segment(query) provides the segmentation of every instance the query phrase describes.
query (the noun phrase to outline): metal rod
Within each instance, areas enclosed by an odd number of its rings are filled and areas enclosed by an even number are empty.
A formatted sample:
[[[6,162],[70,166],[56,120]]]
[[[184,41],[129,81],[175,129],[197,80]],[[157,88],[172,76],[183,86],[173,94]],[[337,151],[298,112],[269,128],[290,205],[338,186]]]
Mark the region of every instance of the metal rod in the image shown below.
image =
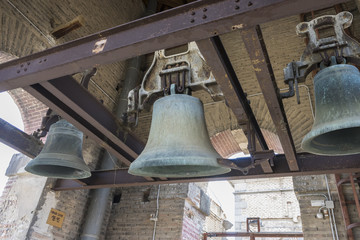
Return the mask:
[[[57,191],[64,190],[86,189],[90,189],[110,187],[120,187],[149,185],[166,184],[178,183],[199,182],[209,181],[232,180],[242,179],[265,178],[273,177],[296,176],[340,173],[345,172],[360,172],[360,166],[358,162],[360,155],[338,156],[322,156],[303,153],[297,155],[300,167],[298,172],[294,172],[290,171],[285,155],[281,154],[276,155],[274,159],[273,173],[264,173],[260,166],[251,169],[247,175],[242,174],[242,172],[234,170],[229,173],[221,175],[209,177],[187,178],[174,178],[161,181],[157,179],[154,181],[150,182],[141,177],[135,176],[128,174],[127,169],[120,169],[104,171],[93,171],[91,178],[83,179],[81,181],[87,184],[83,186],[73,181],[64,179],[57,181],[53,189]],[[234,163],[239,166],[243,164],[251,161],[251,157],[246,157],[233,160]]]
[[[338,194],[340,205],[342,212],[343,220],[344,218],[345,227],[347,234],[348,240],[355,240],[354,237],[352,229],[348,229],[348,227],[351,223],[347,206],[344,195],[343,190],[341,183],[341,179],[340,174],[335,174],[335,178],[337,187]]]
[[[256,236],[257,237],[270,238],[281,237],[290,237],[288,238],[297,237],[303,237],[303,233],[299,232],[288,232],[290,233],[282,232],[261,232],[257,233],[249,232],[208,232],[203,234],[205,240],[209,237],[213,238],[214,237],[252,237],[254,240]]]

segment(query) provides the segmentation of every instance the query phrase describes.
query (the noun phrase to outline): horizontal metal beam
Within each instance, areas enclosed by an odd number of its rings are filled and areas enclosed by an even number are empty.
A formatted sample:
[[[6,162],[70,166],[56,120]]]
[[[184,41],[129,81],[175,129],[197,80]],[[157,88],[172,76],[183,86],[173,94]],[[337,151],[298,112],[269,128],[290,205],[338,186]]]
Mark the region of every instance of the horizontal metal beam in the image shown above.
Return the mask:
[[[49,81],[23,88],[52,109],[58,114],[70,122],[86,135],[94,140],[128,166],[139,155],[145,146],[142,142],[130,133],[125,133],[125,129],[121,128],[120,123],[113,114],[102,105],[95,97],[79,84],[71,76],[67,76]]]
[[[195,2],[106,30],[35,54],[5,63],[0,65],[0,91],[9,90],[34,84],[84,71],[100,64],[110,63],[153,52],[156,50],[168,48],[222,34],[239,29],[249,28],[262,23],[289,16],[328,7],[346,1],[344,0],[256,0],[246,1],[224,0],[204,0]]]
[[[279,93],[277,86],[276,81],[261,31],[260,26],[256,26],[255,28],[248,29],[241,31],[241,35],[246,48],[253,66],[254,71],[260,86],[271,117],[275,126],[278,137],[282,146],[291,171],[298,171],[299,167],[297,163],[295,147],[293,141],[283,105]]]
[[[312,175],[323,174],[331,174],[347,172],[360,172],[360,154],[356,155],[342,156],[319,156],[306,153],[302,153],[297,155],[299,166],[299,172],[290,171],[285,155],[281,154],[275,156],[274,161],[273,173],[264,173],[261,167],[257,166],[249,171],[248,175],[245,175],[240,171],[233,170],[229,173],[221,175],[209,177],[188,178],[176,179],[170,179],[163,181],[157,180],[150,183],[143,178],[128,174],[127,169],[121,169],[102,171],[94,171],[90,178],[80,180],[83,184],[72,180],[62,179],[58,179],[53,189],[57,191],[83,189],[110,188],[115,187],[122,187],[148,185],[196,182],[245,179],[292,176]],[[232,161],[241,167],[248,165],[252,160],[249,158],[239,158]]]
[[[257,237],[272,238],[284,237],[288,238],[303,237],[303,233],[299,232],[209,232],[203,234],[203,240],[207,240],[208,237],[212,238],[215,237],[254,237],[255,240]]]
[[[262,133],[254,115],[247,98],[238,79],[234,69],[223,45],[220,38],[217,36],[209,39],[201,40],[196,42],[202,55],[203,55],[223,93],[229,106],[232,110],[240,124],[245,120],[251,124],[254,130],[262,150],[268,150],[267,144]],[[263,162],[261,165],[265,173],[266,172],[272,172],[269,162]]]
[[[12,125],[6,121],[0,118],[0,142],[1,142],[10,147],[18,151],[31,158],[33,158],[39,154],[43,146],[43,143],[39,140],[32,136],[25,133],[19,129]]]

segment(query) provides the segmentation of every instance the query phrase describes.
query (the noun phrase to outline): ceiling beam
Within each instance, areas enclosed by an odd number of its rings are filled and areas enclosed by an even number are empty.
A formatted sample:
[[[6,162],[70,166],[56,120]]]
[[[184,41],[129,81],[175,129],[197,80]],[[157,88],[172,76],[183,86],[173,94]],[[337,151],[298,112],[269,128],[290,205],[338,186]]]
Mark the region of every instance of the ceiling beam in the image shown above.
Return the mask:
[[[39,154],[43,146],[43,143],[38,139],[31,135],[29,135],[2,119],[0,117],[0,142],[1,142],[10,147],[18,151],[31,158],[33,158]]]
[[[58,114],[70,122],[86,135],[90,137],[115,156],[127,166],[140,154],[144,147],[143,143],[133,135],[121,127],[119,120],[99,101],[95,97],[79,84],[70,76],[63,77],[39,84],[34,84],[24,89],[55,111]]]
[[[202,235],[204,236],[203,240],[207,240],[209,236],[210,239],[214,237],[218,238],[223,237],[250,237],[250,240],[263,237],[264,238],[302,238],[304,234],[300,232],[207,232]]]
[[[322,156],[305,153],[301,153],[297,156],[299,164],[299,171],[295,172],[290,170],[285,155],[281,154],[275,156],[274,161],[273,173],[264,173],[261,166],[257,166],[249,171],[248,175],[245,175],[240,171],[233,170],[229,173],[221,175],[208,177],[174,179],[170,179],[163,181],[158,180],[151,182],[148,181],[143,178],[135,176],[129,174],[127,169],[121,169],[102,171],[96,171],[92,172],[92,176],[89,178],[76,181],[64,179],[58,179],[52,190],[58,191],[84,189],[123,187],[149,185],[180,183],[197,182],[228,180],[248,179],[261,178],[310,175],[329,174],[348,172],[360,172],[360,166],[359,162],[360,158],[360,154],[344,156]],[[231,160],[240,167],[251,162],[251,158],[238,158],[240,159]]]
[[[1,64],[0,69],[0,91],[10,90],[15,88],[27,86],[63,76],[85,71],[99,65],[127,59],[153,52],[160,49],[164,49],[222,34],[239,29],[250,28],[259,24],[285,17],[324,8],[344,2],[346,0],[256,0],[246,1],[224,0],[203,0],[191,3],[118,26],[38,53]]]
[[[270,114],[276,129],[276,131],[288,162],[291,171],[298,171],[299,167],[297,163],[295,147],[293,141],[283,105],[279,94],[279,90],[277,86],[276,81],[271,64],[261,32],[260,26],[255,26],[257,27],[240,31],[244,43],[250,58],[253,68],[261,89]]]
[[[260,146],[264,151],[269,149],[248,101],[234,70],[230,60],[222,43],[220,38],[217,36],[209,39],[201,40],[196,42],[200,51],[204,57],[207,63],[211,68],[211,70],[224,95],[229,106],[235,115],[239,123],[249,122],[254,130]],[[272,172],[271,166],[267,160],[261,164],[264,172]]]

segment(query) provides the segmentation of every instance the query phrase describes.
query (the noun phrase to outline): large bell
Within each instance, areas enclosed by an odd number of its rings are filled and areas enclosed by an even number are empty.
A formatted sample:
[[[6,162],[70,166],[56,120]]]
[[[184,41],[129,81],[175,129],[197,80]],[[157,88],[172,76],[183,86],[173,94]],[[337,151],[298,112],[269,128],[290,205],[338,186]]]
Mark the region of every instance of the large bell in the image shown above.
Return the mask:
[[[360,153],[360,74],[358,69],[352,65],[342,64],[338,64],[326,68],[317,73],[314,79],[315,107],[315,119],[312,129],[304,138],[302,142],[302,148],[308,152],[320,155],[344,155]]]
[[[51,125],[44,147],[38,156],[29,162],[25,168],[26,171],[38,175],[55,178],[72,179],[77,179],[86,178],[91,176],[90,170],[83,160],[82,153],[83,134],[71,124],[63,119]]]
[[[217,163],[217,158],[221,158],[211,144],[205,122],[203,107],[199,99],[194,97],[182,94],[175,94],[161,98],[154,103],[151,127],[148,141],[143,151],[135,161],[130,166],[129,173],[135,175],[153,177],[191,177],[215,175],[227,173],[230,169],[222,166]]]

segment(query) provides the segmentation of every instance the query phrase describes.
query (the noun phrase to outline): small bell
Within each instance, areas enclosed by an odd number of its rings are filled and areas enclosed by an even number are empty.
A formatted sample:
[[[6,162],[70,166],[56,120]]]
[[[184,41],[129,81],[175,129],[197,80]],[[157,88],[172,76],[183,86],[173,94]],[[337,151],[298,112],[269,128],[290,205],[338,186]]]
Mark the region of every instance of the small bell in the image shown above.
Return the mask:
[[[211,144],[206,126],[203,108],[201,101],[194,97],[182,94],[173,94],[159,99],[154,103],[151,127],[148,141],[143,151],[135,161],[130,166],[129,173],[134,175],[152,177],[191,177],[206,176],[222,174],[229,172],[229,168],[222,166],[217,163],[217,158],[222,158],[215,150]]]
[[[86,178],[91,176],[90,170],[83,160],[82,151],[83,133],[77,129],[71,124],[63,119],[51,125],[44,147],[38,156],[29,162],[25,168],[26,171],[38,175],[55,178],[72,179],[77,179]]]

